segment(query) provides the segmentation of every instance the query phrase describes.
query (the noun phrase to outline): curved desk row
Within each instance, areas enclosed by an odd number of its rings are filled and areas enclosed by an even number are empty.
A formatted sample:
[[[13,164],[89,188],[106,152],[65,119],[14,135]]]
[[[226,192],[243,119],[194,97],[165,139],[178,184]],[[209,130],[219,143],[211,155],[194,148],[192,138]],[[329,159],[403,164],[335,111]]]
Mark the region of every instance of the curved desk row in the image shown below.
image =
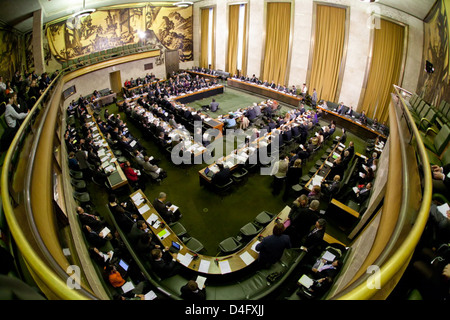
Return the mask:
[[[258,240],[259,236],[265,237],[271,235],[276,221],[283,222],[287,220],[291,208],[287,205],[274,219],[265,226],[259,234],[238,251],[232,254],[220,257],[197,254],[185,245],[165,222],[161,217],[141,190],[138,190],[130,196],[132,201],[143,218],[164,247],[172,247],[172,242],[176,242],[182,246],[177,255],[177,261],[192,271],[198,272],[202,274],[215,275],[230,273],[242,270],[256,261],[258,257],[258,253],[254,248],[260,241]]]
[[[379,136],[384,139],[387,139],[387,136],[381,132],[376,130],[375,129],[363,124],[357,120],[356,121],[354,116],[352,117],[341,115],[334,111],[329,109],[324,108],[320,106],[316,107],[323,112],[323,119],[335,120],[336,124],[343,127],[362,138],[369,139],[373,139]]]
[[[262,95],[267,97],[273,99],[289,104],[297,108],[301,102],[304,98],[301,96],[294,95],[281,92],[262,85],[258,85],[253,83],[242,81],[241,80],[228,78],[227,81],[228,86],[246,90],[256,94]]]

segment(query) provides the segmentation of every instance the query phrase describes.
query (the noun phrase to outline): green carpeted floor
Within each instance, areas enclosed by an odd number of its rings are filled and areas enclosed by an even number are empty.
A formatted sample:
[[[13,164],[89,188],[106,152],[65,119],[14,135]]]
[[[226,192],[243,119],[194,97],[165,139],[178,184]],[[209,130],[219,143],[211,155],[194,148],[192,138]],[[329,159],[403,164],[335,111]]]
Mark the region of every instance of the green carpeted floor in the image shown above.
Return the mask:
[[[240,228],[255,218],[257,214],[264,210],[274,213],[280,212],[286,205],[290,205],[294,199],[292,195],[285,203],[282,199],[282,192],[277,196],[272,195],[271,183],[273,178],[269,176],[261,175],[257,172],[249,174],[248,179],[239,185],[234,186],[230,194],[222,197],[200,186],[198,171],[207,165],[203,164],[187,167],[178,167],[172,163],[168,154],[162,152],[153,141],[147,139],[132,123],[127,120],[125,114],[120,115],[126,121],[130,131],[140,142],[146,150],[148,154],[161,159],[159,166],[167,171],[168,177],[159,184],[148,184],[145,193],[151,201],[162,191],[168,195],[168,200],[180,207],[183,217],[179,220],[185,227],[190,235],[201,241],[205,248],[204,254],[215,256],[218,252],[218,243],[228,237],[239,235]],[[224,93],[215,97],[224,113],[225,113],[264,99],[227,88]],[[103,190],[91,189],[91,198],[95,199],[97,208],[103,207],[107,202],[107,196]],[[349,133],[347,141],[354,140],[356,152],[364,152],[365,142]],[[327,232],[340,241],[345,242],[345,235],[338,229],[330,225]],[[323,153],[319,153],[306,164],[303,172],[305,175]],[[190,105],[197,109],[204,104],[209,104],[211,98]],[[116,105],[109,105],[110,114],[119,112]],[[341,131],[337,129],[335,135],[339,135]]]

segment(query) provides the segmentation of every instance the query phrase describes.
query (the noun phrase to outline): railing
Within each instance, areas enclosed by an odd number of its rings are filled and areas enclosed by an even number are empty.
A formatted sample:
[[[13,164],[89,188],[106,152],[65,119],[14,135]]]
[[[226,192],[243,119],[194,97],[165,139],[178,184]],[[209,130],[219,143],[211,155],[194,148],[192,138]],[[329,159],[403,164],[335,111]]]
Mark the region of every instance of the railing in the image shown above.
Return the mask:
[[[408,128],[398,134],[403,145],[400,146],[402,161],[403,190],[402,191],[403,196],[397,224],[399,226],[393,233],[394,236],[386,247],[382,255],[385,254],[385,259],[376,275],[379,286],[378,288],[372,288],[366,284],[370,276],[361,277],[356,286],[346,293],[338,297],[338,299],[345,300],[367,300],[376,298],[377,290],[391,284],[391,281],[397,281],[399,276],[403,273],[410,260],[413,253],[421,237],[427,222],[432,198],[432,180],[429,162],[425,147],[422,141],[418,130],[403,97],[403,93],[409,94],[408,92],[394,85],[396,102],[391,103],[390,121],[392,127],[398,126],[400,132],[402,117],[405,121],[404,126]],[[420,207],[418,210],[417,215],[413,214],[414,218],[413,221],[406,221],[411,215],[410,201],[411,197],[407,191],[410,182],[408,175],[408,162],[406,149],[414,148],[418,161],[418,168],[421,176],[422,188],[422,197]],[[412,226],[408,233],[401,242],[397,240],[401,232],[400,227],[409,222]],[[411,137],[407,142],[406,135],[410,133]],[[414,140],[416,143],[415,147],[411,145]]]
[[[79,290],[71,290],[67,285],[68,281],[72,282],[69,276],[58,264],[53,258],[40,237],[33,220],[33,215],[30,203],[30,175],[40,133],[55,89],[60,84],[61,74],[55,78],[35,104],[17,132],[6,154],[2,170],[1,181],[1,192],[6,220],[10,231],[35,281],[51,292],[53,297],[66,300],[73,299],[79,300],[88,298],[96,298],[83,289]],[[19,216],[24,217],[29,224],[19,222]],[[31,243],[32,237],[35,242]]]

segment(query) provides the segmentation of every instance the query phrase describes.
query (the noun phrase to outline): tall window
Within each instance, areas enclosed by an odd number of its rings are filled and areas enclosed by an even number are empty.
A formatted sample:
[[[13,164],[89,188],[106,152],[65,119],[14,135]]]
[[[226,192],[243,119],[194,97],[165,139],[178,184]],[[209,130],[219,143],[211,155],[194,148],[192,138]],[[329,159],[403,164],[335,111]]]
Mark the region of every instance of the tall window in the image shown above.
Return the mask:
[[[246,74],[246,51],[247,21],[246,12],[247,4],[229,5],[229,22],[228,26],[229,30],[227,62],[227,71],[231,74]]]
[[[200,67],[204,68],[208,68],[215,69],[215,27],[214,12],[214,8],[205,8],[201,10],[201,48]]]

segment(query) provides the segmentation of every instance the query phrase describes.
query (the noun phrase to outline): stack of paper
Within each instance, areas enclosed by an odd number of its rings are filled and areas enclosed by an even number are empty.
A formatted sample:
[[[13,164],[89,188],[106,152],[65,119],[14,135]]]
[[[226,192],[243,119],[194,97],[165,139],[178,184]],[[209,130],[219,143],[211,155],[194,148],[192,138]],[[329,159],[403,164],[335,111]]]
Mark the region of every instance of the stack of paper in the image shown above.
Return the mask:
[[[210,261],[206,260],[201,260],[198,271],[204,273],[208,273],[210,265]]]
[[[138,210],[141,215],[150,210],[149,206],[148,205],[147,203],[146,205],[145,205],[142,207],[138,209]]]
[[[298,280],[298,284],[299,283],[307,288],[310,288],[313,284],[313,280],[310,278],[305,274]]]
[[[198,288],[202,289],[205,285],[205,282],[207,278],[199,275],[198,277],[197,275],[196,283],[197,281]]]
[[[326,260],[331,262],[334,261],[335,257],[336,256],[328,251],[327,251],[323,254],[322,258]]]
[[[177,260],[183,265],[187,267],[191,262],[193,260],[193,256],[189,253],[182,254],[178,253],[177,256]]]
[[[221,260],[223,261],[219,261],[219,267],[221,271],[222,274],[230,273],[231,272],[231,268],[228,260]]]
[[[245,253],[244,251],[244,253],[240,255],[240,257],[244,262],[247,265],[251,264],[255,259],[254,257],[249,254],[250,253],[246,251]]]
[[[151,291],[150,291],[148,293],[144,295],[144,299],[147,300],[153,300],[158,297],[156,295],[155,292]]]

